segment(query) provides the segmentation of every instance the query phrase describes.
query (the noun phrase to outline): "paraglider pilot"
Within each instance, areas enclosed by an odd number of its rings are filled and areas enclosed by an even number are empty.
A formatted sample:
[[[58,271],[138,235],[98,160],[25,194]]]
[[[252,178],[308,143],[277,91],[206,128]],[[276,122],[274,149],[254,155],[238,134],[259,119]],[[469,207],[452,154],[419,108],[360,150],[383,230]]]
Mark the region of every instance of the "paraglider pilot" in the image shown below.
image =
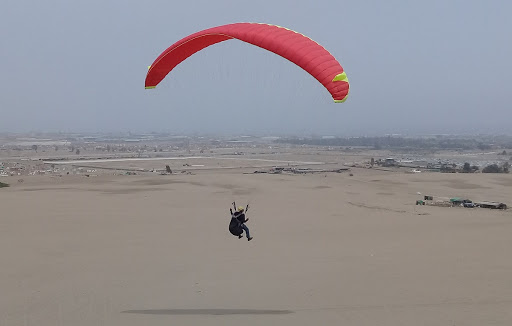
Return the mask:
[[[243,231],[245,231],[248,242],[254,238],[250,236],[249,228],[245,224],[249,219],[245,216],[246,209],[242,206],[236,207],[235,203],[233,203],[234,208],[235,212],[230,207],[231,219],[229,226],[229,230],[233,235],[238,236],[239,239],[243,237]]]

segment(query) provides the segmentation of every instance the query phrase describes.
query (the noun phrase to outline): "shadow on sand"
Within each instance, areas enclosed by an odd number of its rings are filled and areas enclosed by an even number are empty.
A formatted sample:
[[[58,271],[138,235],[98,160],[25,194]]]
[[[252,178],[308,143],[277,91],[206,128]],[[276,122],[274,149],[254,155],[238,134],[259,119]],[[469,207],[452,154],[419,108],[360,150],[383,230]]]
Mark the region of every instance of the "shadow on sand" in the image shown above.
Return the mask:
[[[144,314],[157,315],[273,315],[290,314],[294,311],[286,310],[274,310],[252,309],[155,309],[153,310],[131,310],[123,311],[122,313]]]

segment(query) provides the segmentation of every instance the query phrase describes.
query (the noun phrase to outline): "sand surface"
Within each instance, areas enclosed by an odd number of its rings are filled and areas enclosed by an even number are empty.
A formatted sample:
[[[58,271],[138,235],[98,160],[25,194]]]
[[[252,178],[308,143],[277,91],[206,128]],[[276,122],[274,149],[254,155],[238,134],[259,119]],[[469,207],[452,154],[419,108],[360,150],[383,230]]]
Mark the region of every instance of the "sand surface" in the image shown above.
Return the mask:
[[[418,173],[414,174],[358,169],[343,173],[291,175],[243,174],[241,169],[198,171],[195,175],[75,176],[32,176],[17,184],[16,178],[4,178],[12,187],[0,189],[0,258],[0,325],[18,326],[37,325],[313,325],[512,325],[512,211],[416,206],[415,201],[428,194],[446,198],[458,196],[479,200],[492,200],[512,204],[512,175]],[[250,201],[249,224],[254,241],[236,238],[227,231],[230,203],[235,200],[242,205]]]

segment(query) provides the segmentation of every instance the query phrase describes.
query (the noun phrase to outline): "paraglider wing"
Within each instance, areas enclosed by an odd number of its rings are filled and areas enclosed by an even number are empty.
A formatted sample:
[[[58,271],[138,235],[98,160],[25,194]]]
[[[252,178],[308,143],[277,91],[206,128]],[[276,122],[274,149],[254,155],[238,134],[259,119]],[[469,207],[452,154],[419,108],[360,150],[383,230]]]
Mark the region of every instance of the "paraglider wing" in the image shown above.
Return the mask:
[[[349,84],[346,74],[338,61],[323,47],[309,38],[299,33],[279,26],[256,23],[237,23],[210,28],[190,35],[173,44],[157,57],[153,64],[149,68],[145,82],[145,88],[155,88],[166,76],[175,67],[193,54],[211,45],[231,39],[236,39],[262,48],[281,56],[302,68],[316,79],[329,91],[335,102],[344,102],[347,98],[349,91]]]

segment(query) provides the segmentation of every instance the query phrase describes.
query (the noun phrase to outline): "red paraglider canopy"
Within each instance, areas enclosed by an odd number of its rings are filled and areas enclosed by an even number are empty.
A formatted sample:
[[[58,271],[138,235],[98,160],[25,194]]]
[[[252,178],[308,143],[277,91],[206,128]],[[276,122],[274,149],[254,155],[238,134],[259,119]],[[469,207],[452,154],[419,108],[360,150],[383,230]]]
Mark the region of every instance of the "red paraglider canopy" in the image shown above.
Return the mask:
[[[301,67],[315,78],[329,91],[335,102],[345,102],[349,92],[349,83],[346,75],[340,63],[323,47],[309,38],[299,33],[279,26],[256,23],[236,23],[215,27],[192,34],[176,42],[159,55],[150,67],[146,77],[145,88],[155,88],[173,68],[193,54],[211,45],[231,39],[237,39],[265,49],[283,57]]]

